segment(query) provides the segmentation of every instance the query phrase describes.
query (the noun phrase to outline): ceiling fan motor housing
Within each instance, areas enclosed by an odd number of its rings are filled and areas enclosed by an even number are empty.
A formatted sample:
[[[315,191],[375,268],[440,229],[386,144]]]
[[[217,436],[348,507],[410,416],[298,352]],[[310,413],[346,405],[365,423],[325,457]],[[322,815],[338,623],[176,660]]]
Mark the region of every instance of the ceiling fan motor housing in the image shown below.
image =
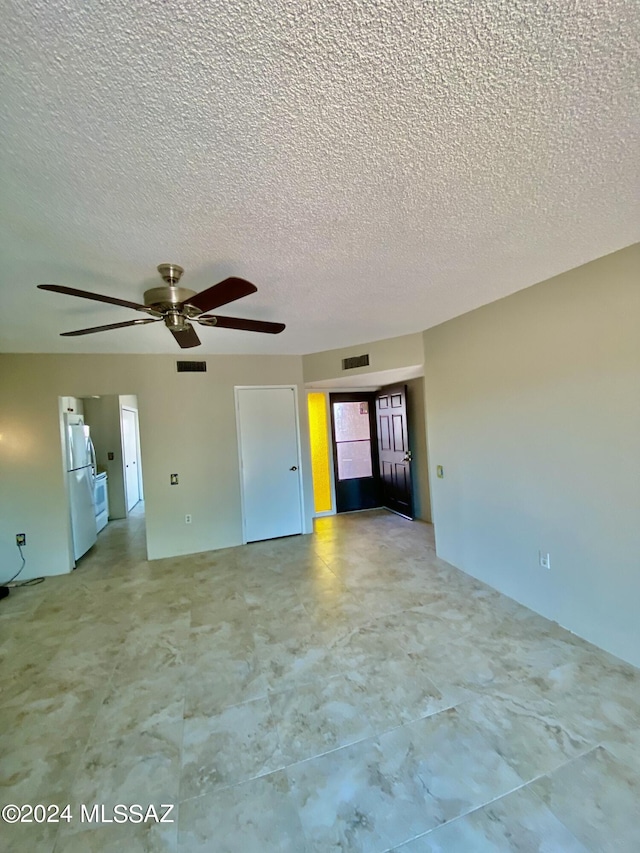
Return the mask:
[[[175,309],[178,305],[183,305],[182,313],[189,317],[195,317],[202,313],[202,311],[188,304],[189,299],[196,295],[195,291],[189,289],[173,286],[162,286],[145,291],[144,296],[144,304],[149,307],[161,313]]]
[[[167,285],[150,289],[144,292],[144,304],[160,313],[171,312],[174,316],[178,316],[174,310],[179,305],[183,306],[180,313],[189,318],[198,316],[202,311],[187,304],[189,299],[196,295],[195,291],[177,286],[184,270],[180,265],[166,263],[158,265],[157,269]],[[166,325],[178,329],[179,322],[171,320]]]

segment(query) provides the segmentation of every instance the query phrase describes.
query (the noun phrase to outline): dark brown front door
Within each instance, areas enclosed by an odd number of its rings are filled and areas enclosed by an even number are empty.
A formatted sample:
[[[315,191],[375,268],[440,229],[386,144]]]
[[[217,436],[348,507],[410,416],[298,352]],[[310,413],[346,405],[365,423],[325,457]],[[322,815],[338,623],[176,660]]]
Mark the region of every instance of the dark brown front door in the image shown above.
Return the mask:
[[[377,450],[375,431],[375,399],[372,393],[330,394],[332,433],[335,471],[336,507],[337,512],[347,512],[381,506],[379,490]]]
[[[382,388],[376,395],[376,412],[377,420],[379,465],[383,505],[388,508],[408,518],[413,518],[413,509],[411,475],[411,455],[407,425],[406,400],[407,390],[405,385]]]

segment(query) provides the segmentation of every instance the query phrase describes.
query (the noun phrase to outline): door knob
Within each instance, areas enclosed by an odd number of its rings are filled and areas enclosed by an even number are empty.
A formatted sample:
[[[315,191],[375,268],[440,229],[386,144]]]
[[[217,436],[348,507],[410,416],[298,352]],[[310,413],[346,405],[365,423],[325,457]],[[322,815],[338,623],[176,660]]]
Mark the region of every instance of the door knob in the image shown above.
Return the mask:
[[[297,466],[293,466],[289,469],[292,471],[298,471]]]
[[[405,455],[402,460],[402,462],[411,462],[412,460],[412,453],[410,450],[406,451]]]

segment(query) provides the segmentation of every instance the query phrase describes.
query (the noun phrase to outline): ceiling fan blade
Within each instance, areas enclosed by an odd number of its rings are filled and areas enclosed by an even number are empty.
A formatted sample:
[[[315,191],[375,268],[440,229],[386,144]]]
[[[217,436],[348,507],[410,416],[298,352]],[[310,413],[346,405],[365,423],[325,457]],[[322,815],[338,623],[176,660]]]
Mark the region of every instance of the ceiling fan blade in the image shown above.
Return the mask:
[[[217,326],[221,328],[225,328],[273,334],[279,334],[286,328],[285,324],[281,323],[215,315],[216,316],[201,316],[195,319],[200,323],[207,326]]]
[[[240,278],[230,277],[188,299],[186,303],[206,312],[251,294],[257,291],[257,287],[249,282]]]
[[[191,324],[186,324],[183,328],[177,329],[169,327],[171,332],[181,348],[189,348],[201,345],[201,342],[194,328]]]
[[[156,317],[162,316],[158,312],[151,309],[144,305],[117,298],[94,293],[74,288],[50,284],[41,284],[36,286],[40,289],[83,298],[130,308],[150,314]]]
[[[156,319],[137,319],[114,324],[105,325],[94,327],[63,333],[61,333],[61,336],[79,336],[104,331],[122,328],[130,326],[152,323],[158,322],[160,318]]]

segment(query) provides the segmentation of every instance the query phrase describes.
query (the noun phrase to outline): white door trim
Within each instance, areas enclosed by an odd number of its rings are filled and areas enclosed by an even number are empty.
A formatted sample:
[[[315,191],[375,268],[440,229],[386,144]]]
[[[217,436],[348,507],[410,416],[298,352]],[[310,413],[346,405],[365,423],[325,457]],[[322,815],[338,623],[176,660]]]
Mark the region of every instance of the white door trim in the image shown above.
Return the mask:
[[[286,385],[262,385],[234,386],[234,392],[236,419],[236,435],[238,448],[239,472],[242,521],[242,543],[247,544],[248,540],[247,536],[246,521],[243,468],[240,421],[239,392],[245,390],[260,390],[279,389],[292,390],[294,399],[294,406],[295,426],[297,445],[297,462],[298,496],[303,533],[306,529],[304,506],[304,495],[302,471],[300,424],[298,392],[296,385],[288,384]]]
[[[136,476],[138,487],[138,500],[134,506],[141,501],[140,476],[140,451],[139,428],[139,421],[138,410],[125,406],[120,406],[120,420],[121,438],[122,460],[125,500],[125,506],[126,516],[128,517],[130,511],[128,505],[129,501],[127,481],[126,466],[127,463],[125,449],[124,420],[123,413],[126,412],[134,415],[135,436],[136,470]]]

